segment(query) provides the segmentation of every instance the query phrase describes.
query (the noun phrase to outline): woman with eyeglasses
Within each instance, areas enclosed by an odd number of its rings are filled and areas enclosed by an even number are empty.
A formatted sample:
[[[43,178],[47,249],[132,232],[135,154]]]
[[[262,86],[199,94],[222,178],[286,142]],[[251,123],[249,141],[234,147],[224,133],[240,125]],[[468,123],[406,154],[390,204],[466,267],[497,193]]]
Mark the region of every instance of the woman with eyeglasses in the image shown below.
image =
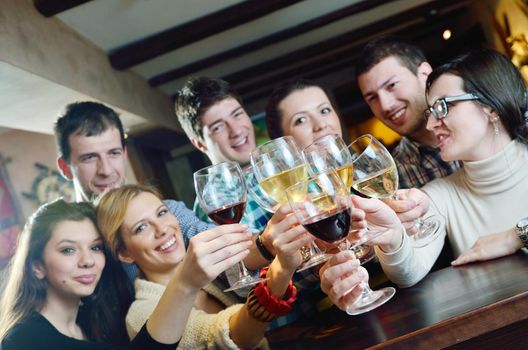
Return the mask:
[[[414,285],[428,273],[441,251],[446,233],[458,258],[451,264],[456,265],[473,261],[485,260],[512,254],[523,247],[523,236],[510,228],[526,214],[526,201],[528,194],[528,156],[527,99],[525,82],[517,69],[507,58],[493,50],[481,49],[463,55],[435,69],[428,77],[426,87],[426,97],[429,108],[425,114],[427,121],[427,128],[435,134],[443,161],[460,160],[464,163],[464,168],[445,178],[437,179],[419,189],[401,190],[407,199],[389,203],[399,215],[377,200],[355,198],[356,206],[363,210],[371,229],[384,228],[387,233],[378,238],[376,252],[387,276],[394,282],[403,287]],[[424,214],[428,215],[435,214],[443,219],[440,237],[424,248],[413,248],[411,243],[402,226],[410,227],[413,220]],[[323,286],[337,287],[344,270],[336,269],[349,258],[343,256],[340,261],[335,261],[323,274]],[[343,286],[343,293],[335,293],[331,298],[336,303],[350,292]],[[403,224],[398,222],[398,216]]]

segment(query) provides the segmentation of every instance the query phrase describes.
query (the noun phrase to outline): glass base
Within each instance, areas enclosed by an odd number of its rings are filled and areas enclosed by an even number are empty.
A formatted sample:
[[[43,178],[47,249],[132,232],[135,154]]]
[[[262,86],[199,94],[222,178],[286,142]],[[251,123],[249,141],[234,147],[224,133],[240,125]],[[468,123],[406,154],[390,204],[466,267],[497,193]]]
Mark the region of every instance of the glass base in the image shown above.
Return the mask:
[[[308,260],[304,262],[297,268],[296,272],[300,272],[310,268],[321,264],[325,262],[332,257],[330,255],[323,253],[319,253],[321,254],[313,255]]]
[[[268,279],[267,278],[263,278],[248,276],[240,279],[236,282],[229,288],[224,290],[224,292],[227,292],[245,288],[249,287],[264,281]]]
[[[414,248],[420,248],[426,246],[436,239],[439,235],[439,230],[440,224],[439,220],[431,216],[422,220],[418,221],[416,224],[418,231],[416,234],[412,235],[412,243]]]
[[[382,305],[392,298],[396,292],[393,287],[387,287],[382,289],[374,291],[369,292],[361,295],[353,304],[347,307],[346,312],[349,315],[358,315],[372,310]]]

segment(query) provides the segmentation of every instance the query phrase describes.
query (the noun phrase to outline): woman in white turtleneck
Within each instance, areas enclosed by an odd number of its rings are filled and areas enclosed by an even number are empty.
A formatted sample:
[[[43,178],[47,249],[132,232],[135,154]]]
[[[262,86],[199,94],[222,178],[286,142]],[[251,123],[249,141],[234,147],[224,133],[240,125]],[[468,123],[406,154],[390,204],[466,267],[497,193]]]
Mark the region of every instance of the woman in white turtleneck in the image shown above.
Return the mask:
[[[447,233],[456,255],[460,255],[453,265],[511,254],[524,246],[512,228],[513,224],[527,215],[528,185],[528,157],[527,100],[525,83],[517,69],[506,57],[492,50],[482,49],[461,56],[435,69],[427,79],[426,98],[430,108],[426,111],[427,127],[436,136],[442,159],[446,161],[463,160],[464,167],[448,177],[432,181],[420,189],[399,190],[400,197],[407,199],[388,203],[397,213],[403,225],[397,220],[396,213],[379,200],[354,198],[356,207],[363,210],[372,229],[383,229],[388,232],[375,240],[376,252],[386,274],[394,282],[403,287],[411,286],[418,282],[428,273],[441,251]],[[403,230],[412,227],[412,221],[425,212],[425,217],[434,214],[441,219],[440,236],[430,244],[421,248],[414,248]],[[323,290],[336,290],[336,284],[344,284],[341,277],[352,274],[344,266],[348,258],[344,256],[327,263],[323,268],[322,282]],[[336,305],[345,305],[342,300],[351,300],[350,284],[340,289],[346,292],[329,295]],[[356,279],[348,277],[353,285]]]

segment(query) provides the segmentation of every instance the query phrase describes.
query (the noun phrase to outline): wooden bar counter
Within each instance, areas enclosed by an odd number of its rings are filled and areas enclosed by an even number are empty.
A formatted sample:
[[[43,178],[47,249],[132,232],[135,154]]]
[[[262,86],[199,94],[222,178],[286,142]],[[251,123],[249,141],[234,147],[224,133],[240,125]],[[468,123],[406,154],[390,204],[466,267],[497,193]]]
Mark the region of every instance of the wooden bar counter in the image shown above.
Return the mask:
[[[514,255],[490,261],[471,264],[455,268],[449,267],[431,273],[415,286],[405,289],[397,289],[396,295],[384,305],[368,313],[357,316],[350,316],[334,307],[320,314],[317,318],[301,320],[293,324],[273,330],[266,334],[272,349],[383,349],[437,349],[441,348],[460,349],[528,349],[528,253],[520,252]]]

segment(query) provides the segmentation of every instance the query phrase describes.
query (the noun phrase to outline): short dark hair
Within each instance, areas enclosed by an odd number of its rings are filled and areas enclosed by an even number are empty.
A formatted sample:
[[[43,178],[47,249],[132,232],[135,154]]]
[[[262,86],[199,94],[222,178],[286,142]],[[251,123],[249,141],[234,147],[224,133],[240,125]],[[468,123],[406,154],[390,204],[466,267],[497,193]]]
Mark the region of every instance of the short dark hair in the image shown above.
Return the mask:
[[[463,54],[434,69],[428,77],[426,84],[426,94],[428,94],[433,83],[441,76],[445,74],[453,74],[463,79],[464,90],[477,96],[480,103],[490,108],[496,112],[511,138],[526,143],[528,142],[528,130],[525,115],[527,111],[527,94],[525,81],[519,71],[508,58],[494,50],[484,48],[471,51]]]
[[[268,99],[265,111],[265,119],[269,137],[273,139],[284,136],[284,132],[281,125],[282,119],[282,115],[279,109],[279,104],[292,93],[301,90],[312,87],[320,88],[329,97],[327,98],[332,99],[325,88],[313,81],[305,79],[293,79],[284,82],[275,87]],[[334,102],[330,100],[333,107],[336,108]]]
[[[376,38],[370,41],[363,47],[355,66],[356,80],[362,74],[367,72],[383,60],[392,56],[396,58],[400,63],[414,74],[416,75],[420,64],[427,61],[426,57],[422,50],[416,46],[390,35],[384,35]]]
[[[123,126],[118,114],[110,108],[100,103],[88,101],[83,102],[76,102],[66,106],[66,112],[56,120],[54,130],[59,154],[66,162],[70,162],[71,152],[71,146],[69,142],[70,135],[74,135],[93,136],[101,134],[111,127],[117,128],[120,134],[121,142],[124,149],[125,145],[125,135]]]
[[[223,80],[205,77],[190,78],[181,89],[177,93],[175,99],[175,113],[182,127],[189,138],[193,139],[203,140],[203,125],[201,121],[201,117],[210,107],[219,102],[228,98],[234,98],[242,105],[242,100],[239,95],[229,83]]]

